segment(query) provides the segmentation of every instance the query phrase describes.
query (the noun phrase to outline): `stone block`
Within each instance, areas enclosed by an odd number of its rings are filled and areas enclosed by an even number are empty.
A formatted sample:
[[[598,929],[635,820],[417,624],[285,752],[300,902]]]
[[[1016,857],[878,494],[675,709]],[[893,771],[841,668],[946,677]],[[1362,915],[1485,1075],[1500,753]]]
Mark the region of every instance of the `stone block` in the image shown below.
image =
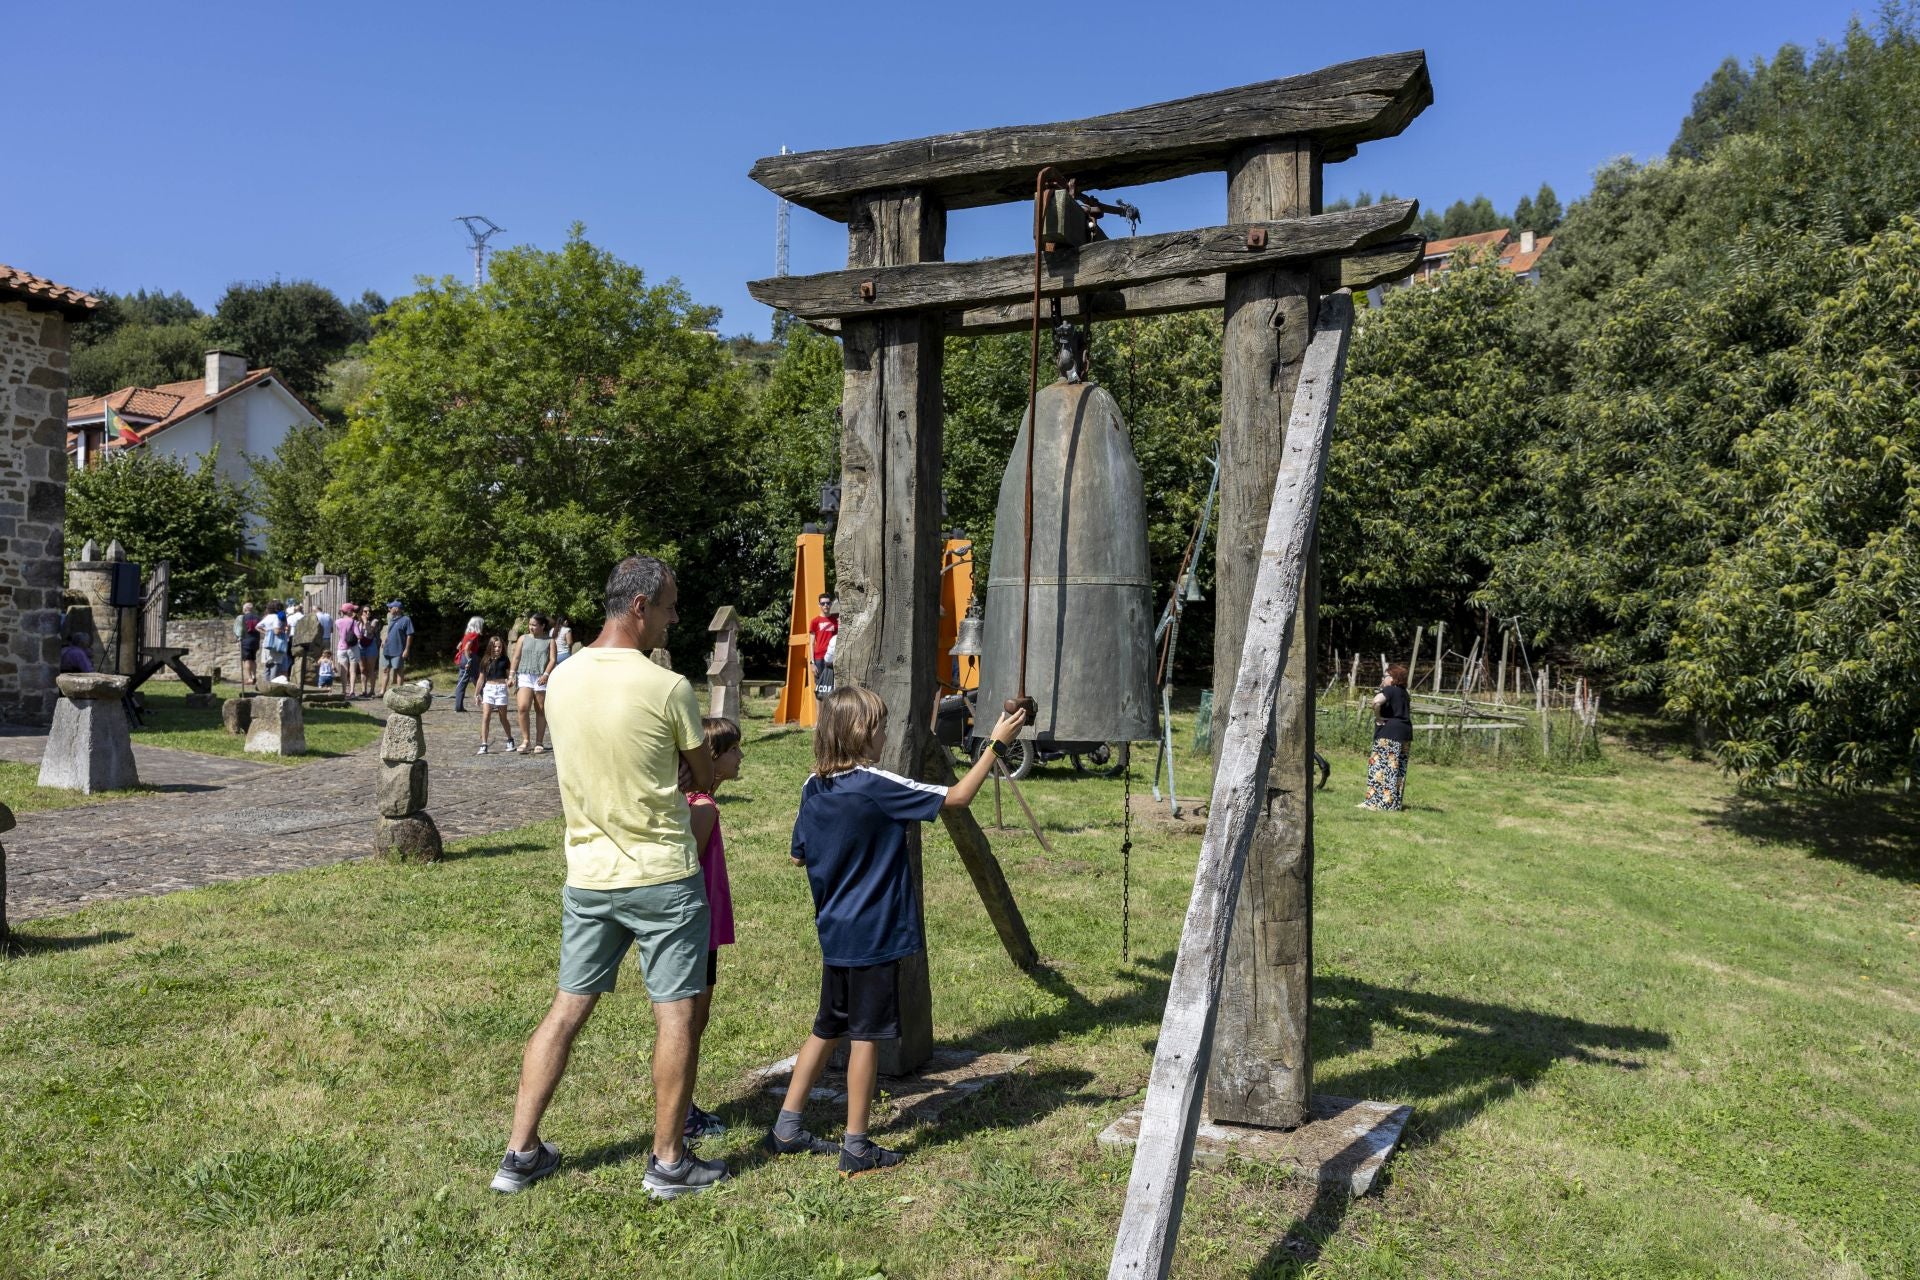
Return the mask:
[[[379,856],[393,860],[430,862],[439,860],[443,855],[441,836],[431,817],[424,812],[400,818],[381,817],[376,835],[376,851]]]
[[[222,705],[222,719],[226,731],[234,735],[244,735],[250,726],[251,720],[251,699],[236,697],[224,701]]]
[[[65,673],[56,676],[56,683],[64,697],[77,701],[110,700],[117,701],[127,695],[132,681],[126,676],[101,673]]]
[[[289,756],[300,755],[306,752],[303,711],[298,698],[268,695],[260,695],[251,700],[250,721],[244,750],[249,753]]]
[[[139,780],[133,754],[128,720],[124,708],[115,700],[60,698],[44,751],[38,781],[41,786],[72,790],[87,794],[137,787]]]
[[[383,762],[390,763],[410,762],[424,759],[426,747],[424,728],[418,718],[395,714],[388,717],[380,746],[380,757]]]
[[[208,709],[220,703],[218,696],[210,692],[206,693],[189,692],[184,699],[184,706],[189,709]]]
[[[394,686],[385,693],[383,700],[389,711],[398,715],[419,718],[431,708],[433,697],[430,687],[423,684],[405,684]]]
[[[424,759],[415,761],[383,763],[377,785],[377,796],[380,814],[386,818],[403,818],[426,809],[429,794],[428,765]]]

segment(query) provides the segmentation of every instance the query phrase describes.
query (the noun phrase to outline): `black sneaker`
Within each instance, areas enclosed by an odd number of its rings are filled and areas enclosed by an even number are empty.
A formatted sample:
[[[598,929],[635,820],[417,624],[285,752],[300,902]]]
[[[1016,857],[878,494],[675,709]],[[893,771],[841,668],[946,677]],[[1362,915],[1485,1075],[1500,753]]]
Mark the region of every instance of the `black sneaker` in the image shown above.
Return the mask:
[[[843,1177],[853,1177],[897,1166],[907,1159],[904,1154],[869,1143],[865,1155],[856,1155],[841,1146],[838,1169]]]
[[[560,1150],[551,1142],[542,1142],[536,1151],[523,1157],[509,1150],[503,1158],[490,1186],[493,1191],[503,1193],[515,1193],[526,1189],[535,1182],[555,1172],[561,1160]]]
[[[770,1130],[760,1145],[763,1150],[776,1156],[798,1154],[831,1155],[841,1151],[839,1145],[820,1138],[803,1128],[793,1139],[783,1140]]]
[[[727,1126],[718,1117],[690,1102],[687,1120],[684,1129],[684,1138],[689,1141],[705,1137],[718,1136],[727,1133]]]
[[[689,1150],[683,1157],[678,1168],[670,1171],[650,1152],[643,1184],[653,1199],[665,1200],[699,1192],[728,1177],[727,1165],[721,1160],[702,1160]]]

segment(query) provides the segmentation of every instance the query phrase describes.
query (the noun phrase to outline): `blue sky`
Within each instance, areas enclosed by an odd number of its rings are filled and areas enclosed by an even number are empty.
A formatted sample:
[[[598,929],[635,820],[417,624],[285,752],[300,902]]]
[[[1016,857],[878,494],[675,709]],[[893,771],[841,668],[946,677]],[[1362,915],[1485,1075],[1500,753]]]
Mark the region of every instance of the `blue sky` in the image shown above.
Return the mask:
[[[1770,55],[1782,43],[1837,39],[1860,6],[1826,0],[1460,6],[1347,4],[901,5],[883,32],[879,6],[544,3],[48,3],[0,0],[5,43],[63,71],[39,92],[10,94],[6,124],[9,182],[0,189],[0,261],[83,288],[181,290],[208,309],[231,280],[314,278],[349,299],[368,288],[396,296],[417,276],[471,273],[460,214],[483,213],[508,230],[497,242],[558,246],[571,223],[657,280],[678,275],[698,301],[722,306],[724,332],[767,332],[768,314],[745,294],[744,280],[773,273],[775,199],[745,176],[757,156],[983,127],[1074,118],[1282,76],[1370,54],[1425,48],[1437,101],[1403,133],[1326,172],[1327,197],[1385,188],[1434,208],[1485,191],[1503,210],[1547,180],[1569,201],[1608,157],[1662,155],[1697,88],[1724,56]],[[1206,175],[1135,190],[1145,233],[1224,222],[1224,178]],[[1021,252],[1027,214],[1003,207],[953,215],[949,258]],[[796,208],[791,259],[796,274],[844,266],[842,227]],[[1085,11],[1079,26],[1038,32],[1050,16]]]

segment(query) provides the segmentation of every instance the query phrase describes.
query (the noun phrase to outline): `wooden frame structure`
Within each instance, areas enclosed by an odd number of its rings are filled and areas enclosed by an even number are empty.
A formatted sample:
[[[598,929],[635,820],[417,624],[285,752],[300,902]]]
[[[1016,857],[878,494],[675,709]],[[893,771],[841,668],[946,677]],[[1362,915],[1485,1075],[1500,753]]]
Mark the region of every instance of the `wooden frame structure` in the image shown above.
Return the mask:
[[[1216,703],[1215,743],[1220,744],[1213,809],[1168,1002],[1112,1275],[1166,1274],[1203,1100],[1215,1121],[1288,1128],[1304,1120],[1310,1087],[1312,669],[1317,599],[1315,528],[1327,438],[1353,314],[1348,293],[1410,275],[1424,251],[1411,201],[1322,214],[1321,170],[1369,141],[1399,134],[1433,99],[1422,51],[1359,60],[1288,78],[1072,122],[984,130],[759,160],[751,176],[784,198],[849,225],[846,270],[750,282],[753,297],[843,338],[842,501],[836,548],[840,676],[876,689],[890,708],[881,766],[921,777],[945,773],[930,744],[941,560],[942,344],[945,336],[1026,329],[1033,305],[1032,246],[1016,257],[945,263],[948,210],[1031,199],[1041,167],[1102,190],[1210,171],[1227,174],[1227,219],[1221,226],[1092,243],[1047,255],[1039,291],[1070,319],[1112,319],[1209,308],[1225,309],[1215,685],[1235,694]],[[1031,957],[1031,943],[977,823],[948,824],[1011,955]],[[933,1038],[925,955],[902,967],[902,1034],[881,1069],[904,1072],[924,1061]]]

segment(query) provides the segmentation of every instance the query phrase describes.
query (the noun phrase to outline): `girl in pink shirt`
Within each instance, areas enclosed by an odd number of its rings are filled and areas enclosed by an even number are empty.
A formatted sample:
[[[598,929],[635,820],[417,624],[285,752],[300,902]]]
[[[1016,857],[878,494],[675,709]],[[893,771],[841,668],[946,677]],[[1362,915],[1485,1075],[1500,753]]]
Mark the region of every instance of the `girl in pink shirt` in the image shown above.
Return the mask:
[[[717,974],[718,947],[735,942],[733,914],[717,805],[713,793],[694,790],[689,768],[681,764],[679,786],[688,799],[693,834],[709,904],[710,926],[706,989],[694,999],[693,1040],[697,1046],[706,1028]],[[740,725],[730,719],[715,717],[703,718],[704,738],[714,763],[715,791],[723,783],[738,777],[742,758]],[[690,1102],[685,1134],[687,1140],[724,1133],[727,1127],[719,1118]]]

